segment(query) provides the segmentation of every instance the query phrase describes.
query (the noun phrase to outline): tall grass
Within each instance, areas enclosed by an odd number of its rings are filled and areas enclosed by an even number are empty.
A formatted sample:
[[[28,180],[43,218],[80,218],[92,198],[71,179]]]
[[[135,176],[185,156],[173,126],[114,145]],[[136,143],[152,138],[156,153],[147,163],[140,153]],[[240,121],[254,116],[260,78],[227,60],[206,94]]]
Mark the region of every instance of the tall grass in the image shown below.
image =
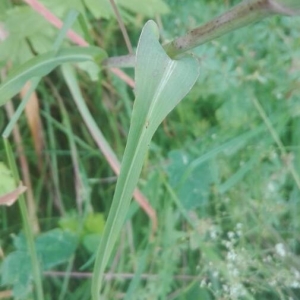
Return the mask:
[[[298,299],[300,283],[299,268],[299,160],[299,76],[297,31],[300,27],[299,19],[273,18],[202,45],[193,52],[200,64],[200,75],[193,89],[164,121],[165,117],[190,89],[198,75],[196,59],[189,57],[174,61],[167,58],[157,40],[157,29],[152,22],[147,23],[138,44],[136,62],[125,56],[128,65],[135,64],[136,87],[134,91],[121,80],[105,70],[100,75],[101,81],[95,83],[81,70],[87,67],[82,65],[76,70],[68,64],[50,74],[37,87],[42,106],[41,112],[45,142],[43,168],[37,168],[35,155],[31,148],[30,136],[21,113],[25,103],[20,107],[15,119],[11,120],[9,132],[17,120],[21,128],[35,193],[38,199],[38,213],[42,236],[58,226],[63,231],[53,231],[66,242],[61,248],[78,248],[66,256],[58,251],[51,257],[52,244],[41,244],[41,240],[33,237],[24,198],[19,200],[29,252],[32,260],[34,283],[37,299],[49,298],[54,299],[91,299],[100,299],[264,299]],[[223,11],[219,4],[191,0],[182,7],[175,1],[169,0],[170,13],[158,20],[163,26],[162,34],[170,39]],[[44,75],[63,62],[92,59],[98,54],[104,59],[104,52],[93,47],[85,49],[73,48],[61,51],[57,48],[52,52],[32,61],[19,71],[20,84],[15,85],[12,76],[4,83],[6,94],[4,102],[19,92],[25,79],[33,74]],[[14,251],[8,237],[10,233],[18,233],[21,227],[15,217],[16,209],[3,210],[1,221],[1,247],[5,253],[22,251],[21,234],[15,240]],[[102,41],[117,55],[127,51],[115,37],[118,31],[115,21],[103,21]],[[130,201],[137,183],[140,190],[134,193],[148,207],[146,211],[159,226],[152,227],[137,203]],[[14,161],[14,146],[12,151],[7,140],[3,140],[15,178],[19,182]],[[135,20],[138,29],[127,28],[136,41],[142,27],[139,20]],[[119,172],[118,160],[123,160],[119,179],[113,174]],[[122,16],[132,21],[132,16],[121,10]],[[7,274],[5,259],[1,265],[3,274]],[[41,62],[46,62],[47,69],[41,68]],[[51,265],[53,269],[44,269],[45,264]],[[132,70],[127,70],[127,76],[133,76]],[[93,24],[96,33],[99,24]],[[24,299],[32,297],[24,293]],[[179,8],[182,16],[178,20]]]

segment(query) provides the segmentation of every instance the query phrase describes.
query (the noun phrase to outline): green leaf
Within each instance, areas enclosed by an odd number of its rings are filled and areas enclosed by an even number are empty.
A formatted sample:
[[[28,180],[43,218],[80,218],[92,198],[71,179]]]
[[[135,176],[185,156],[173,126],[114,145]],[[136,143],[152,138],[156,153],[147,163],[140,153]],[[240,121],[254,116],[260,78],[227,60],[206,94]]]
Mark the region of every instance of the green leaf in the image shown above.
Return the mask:
[[[31,47],[38,53],[50,51],[55,30],[47,21],[30,7],[26,6],[19,6],[6,10],[2,17],[0,16],[4,28],[7,32],[7,36],[0,44],[0,61],[10,61],[14,64],[20,64],[25,62],[33,57],[32,51],[29,46],[28,42],[30,42]],[[20,26],[20,20],[22,20],[22,26]]]
[[[85,230],[89,232],[90,233],[102,233],[104,229],[105,221],[103,214],[99,213],[92,213],[94,214],[89,214],[86,219],[85,222],[84,227],[85,225]]]
[[[83,244],[85,248],[90,252],[88,253],[95,254],[98,248],[99,242],[101,239],[101,234],[96,233],[92,233],[84,236],[83,240]]]
[[[80,235],[82,228],[81,230],[81,225],[79,217],[74,213],[63,216],[59,221],[59,225],[61,229],[65,231],[69,231],[75,234],[76,234]]]
[[[60,18],[63,18],[68,11],[72,9],[74,9],[84,15],[85,13],[84,4],[83,6],[82,0],[63,0],[65,1],[57,0],[40,0],[40,2],[44,4],[50,11]]]
[[[14,178],[12,176],[11,172],[6,166],[4,163],[0,162],[0,196],[10,192],[14,190],[16,187]]]
[[[9,254],[4,260],[1,267],[1,285],[13,285],[13,292],[15,299],[25,299],[31,290],[32,288],[33,273],[30,256],[28,252],[25,236],[21,233],[20,235],[14,237],[14,245],[17,250]],[[78,237],[70,232],[54,229],[43,234],[37,237],[35,244],[37,252],[42,264],[43,270],[48,270],[53,267],[68,261],[75,252],[78,242]]]
[[[31,291],[32,287],[32,270],[30,256],[27,252],[23,251],[16,251],[9,254],[5,259],[1,267],[1,279],[2,277],[1,285],[13,285],[13,291],[14,299],[25,299]]]
[[[121,0],[117,1],[120,5],[121,6],[133,12],[138,14],[139,13],[144,15],[148,17],[153,17],[157,14],[165,14],[169,12],[169,9],[166,3],[165,3],[161,0],[149,0],[145,1],[135,0]]]
[[[77,67],[84,71],[88,74],[91,81],[95,82],[99,81],[99,74],[101,69],[99,65],[93,61],[86,61],[77,64]]]
[[[97,60],[98,63],[106,56],[105,51],[97,47],[70,47],[70,48],[59,50],[55,55],[55,51],[51,51],[45,54],[40,55],[30,60],[12,72],[0,86],[0,107],[4,104],[11,98],[17,94],[28,80],[34,77],[41,77],[46,75],[52,71],[56,67],[64,63],[71,62],[81,62],[91,60],[89,61]]]
[[[30,59],[32,59],[33,55],[29,46],[25,39],[20,39],[18,40],[9,36],[9,37],[2,42],[0,44],[0,61],[5,61],[10,60],[19,64],[29,60]],[[19,50],[22,49],[22,52]]]
[[[213,299],[211,295],[207,289],[200,287],[198,283],[196,282],[188,287],[188,290],[177,300],[191,300],[198,299],[205,300],[209,300]]]
[[[12,235],[13,243],[14,246],[17,250],[22,251],[26,251],[27,249],[26,237],[25,236],[23,232],[22,231],[19,235],[15,235],[15,234]]]
[[[39,32],[34,35],[30,37],[30,44],[36,53],[40,54],[45,53],[52,50],[53,48],[53,39],[52,35],[48,34],[48,35]],[[28,43],[25,40],[24,44],[26,44],[28,48]],[[31,52],[31,57],[32,59],[33,55]]]
[[[122,10],[122,8],[136,14],[141,14],[148,17],[153,17],[157,14],[164,14],[169,12],[168,5],[161,0],[150,0],[146,1],[134,0],[119,0],[115,2],[119,5],[120,9],[121,16],[126,18],[125,14]],[[108,19],[115,16],[108,0],[84,0],[85,4],[89,10],[94,16],[96,18],[103,18]]]
[[[9,7],[8,0],[4,0],[0,1],[0,18],[2,18],[2,15],[7,9]]]
[[[242,128],[246,125],[248,125],[255,114],[252,103],[249,96],[251,94],[250,90],[247,95],[243,98],[243,102],[241,104],[241,96],[240,96],[243,91],[240,89],[235,89],[233,93],[229,92],[227,93],[228,97],[226,102],[224,102],[216,112],[216,116],[219,123],[222,127],[227,128],[237,129],[238,128]]]
[[[68,261],[74,253],[78,244],[78,240],[77,236],[70,232],[64,231],[60,229],[54,229],[43,234],[39,236],[36,240],[36,246],[37,252],[42,262],[43,270],[48,270],[53,267]]]
[[[23,38],[27,38],[36,33],[41,31],[41,28],[48,30],[50,26],[45,19],[34,11],[31,7],[27,6],[21,6],[23,7],[17,6],[19,7],[14,7],[6,12],[4,20],[5,27],[9,32],[15,39],[19,40]],[[20,26],[20,20],[22,20],[22,26]]]
[[[148,150],[148,144],[140,144],[142,139],[150,140],[157,128],[163,120],[170,112],[184,97],[190,90],[198,78],[199,70],[199,65],[197,60],[189,55],[178,60],[173,60],[169,58],[159,43],[158,38],[158,29],[156,25],[153,21],[149,21],[145,26],[141,35],[137,50],[137,60],[135,72],[136,88],[136,97],[132,117],[130,132],[128,138],[127,146],[138,144],[144,150]]]
[[[179,60],[173,60],[168,57],[158,40],[158,26],[152,21],[148,21],[144,27],[141,34],[137,49],[135,74],[136,88],[136,97],[133,109],[130,129],[126,146],[122,162],[120,175],[118,179],[112,204],[96,259],[92,284],[92,296],[94,300],[98,299],[99,294],[101,287],[103,273],[126,218],[133,192],[136,187],[146,153],[153,135],[160,124],[163,120],[170,112],[190,90],[193,86],[197,79],[199,74],[199,65],[197,60],[190,56],[184,57]]]
[[[86,5],[89,10],[94,16],[94,17],[98,19],[101,18],[109,19],[110,17],[114,16],[110,3],[106,0],[84,0],[85,5]]]
[[[189,172],[190,167],[193,163],[194,159],[188,154],[182,151],[173,151],[169,153],[169,157],[170,163],[167,169],[167,171],[169,178],[170,184],[177,193],[179,199],[184,208],[188,210],[191,210],[204,205],[208,203],[208,199],[210,191],[210,185],[215,181],[210,162],[204,162],[199,164]]]
[[[13,294],[15,299],[28,299],[28,294],[32,292],[33,273],[30,255],[27,249],[27,245],[25,236],[22,232],[17,236],[13,236],[13,244],[17,250],[9,254],[4,260],[1,266],[1,285],[8,285],[12,286]]]

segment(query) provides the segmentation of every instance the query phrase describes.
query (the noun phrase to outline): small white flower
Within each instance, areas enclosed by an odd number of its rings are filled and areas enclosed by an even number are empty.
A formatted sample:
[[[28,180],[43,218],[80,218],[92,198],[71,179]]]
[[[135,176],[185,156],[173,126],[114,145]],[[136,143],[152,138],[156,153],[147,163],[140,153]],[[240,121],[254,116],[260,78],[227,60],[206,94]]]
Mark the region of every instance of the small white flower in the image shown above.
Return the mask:
[[[236,226],[237,229],[240,230],[242,229],[243,225],[242,223],[237,223]]]
[[[229,249],[232,248],[232,243],[229,241],[225,241],[222,243],[226,246],[225,247]]]
[[[226,46],[222,46],[221,49],[222,52],[227,52],[228,48]]]
[[[228,235],[229,239],[233,239],[235,235],[234,232],[230,231],[226,234]]]
[[[291,282],[290,287],[295,288],[300,288],[300,282],[296,281],[292,281],[294,282]]]
[[[240,284],[238,282],[238,284],[231,286],[230,293],[231,296],[234,297],[241,297],[246,295],[246,293],[244,287]]]
[[[207,280],[203,279],[200,284],[200,287],[205,287],[206,285],[206,281]]]
[[[234,268],[231,273],[233,277],[238,277],[239,273],[238,269]]]
[[[210,231],[210,235],[211,239],[215,240],[217,237],[218,233],[216,229],[217,228],[212,228]]]
[[[216,278],[219,276],[219,272],[218,271],[214,271],[212,275],[215,279]]]
[[[183,155],[182,157],[182,161],[184,165],[187,165],[188,163],[188,159],[187,155]]]
[[[268,263],[272,262],[272,258],[269,254],[268,256],[263,258],[263,262]]]
[[[270,181],[267,186],[267,190],[271,193],[275,192],[276,190],[276,186],[274,182]]]
[[[277,284],[276,280],[273,280],[269,282],[269,285],[272,286],[276,286]]]
[[[225,292],[228,292],[229,290],[228,286],[227,285],[223,285],[222,287]]]
[[[237,257],[237,255],[235,251],[232,250],[228,252],[227,255],[227,259],[230,261],[235,261]]]
[[[297,270],[293,270],[294,275],[296,279],[300,279],[300,272]]]
[[[286,252],[284,245],[281,243],[279,243],[275,245],[275,250],[278,255],[282,257],[285,257],[287,253]]]

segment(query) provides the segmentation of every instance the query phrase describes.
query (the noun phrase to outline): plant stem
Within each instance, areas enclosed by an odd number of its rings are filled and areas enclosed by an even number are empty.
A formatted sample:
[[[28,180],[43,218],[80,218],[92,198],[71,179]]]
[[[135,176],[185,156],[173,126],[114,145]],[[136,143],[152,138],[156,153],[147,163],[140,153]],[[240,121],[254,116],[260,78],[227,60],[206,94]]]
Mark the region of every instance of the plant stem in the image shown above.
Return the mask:
[[[163,46],[168,55],[172,58],[175,58],[191,49],[199,46],[207,42],[219,37],[232,31],[259,21],[269,16],[277,14],[288,15],[293,15],[299,13],[299,0],[274,0],[244,0],[243,2],[235,6],[226,12],[206,23],[190,31],[183,36],[176,38]],[[135,55],[126,55],[124,56],[112,57],[103,61],[103,65],[106,67],[134,67],[135,63]]]
[[[128,54],[130,55],[125,55],[121,56],[111,57],[104,60],[103,59],[102,66],[110,68],[115,67],[127,68],[131,68],[135,66],[135,54]]]
[[[269,4],[268,0],[246,0],[230,9],[230,10],[215,18],[205,24],[190,31],[182,37],[177,38],[163,46],[170,57],[175,57],[189,50],[232,31],[261,20],[272,14],[269,8]]]
[[[116,17],[121,31],[124,38],[124,40],[128,49],[128,52],[131,54],[133,54],[133,50],[128,34],[125,26],[120,14],[117,6],[114,0],[110,0],[110,2]]]
[[[35,246],[34,240],[34,236],[30,222],[29,216],[24,196],[23,194],[19,196],[19,201],[18,201],[22,217],[24,231],[26,238],[28,250],[31,260],[33,281],[35,285],[35,293],[38,300],[43,300],[44,296],[42,284],[42,280],[39,261]],[[11,147],[8,138],[4,138],[3,140],[10,168],[15,179],[17,187],[20,182],[18,171]],[[27,275],[30,276],[30,274]]]
[[[282,158],[288,161],[287,158],[289,157],[289,153],[287,152],[285,147],[274,127],[260,103],[256,98],[252,98],[252,100],[258,112],[265,123],[273,139],[277,145],[281,153]],[[298,173],[292,162],[288,162],[287,166],[299,190],[300,190],[300,178]]]

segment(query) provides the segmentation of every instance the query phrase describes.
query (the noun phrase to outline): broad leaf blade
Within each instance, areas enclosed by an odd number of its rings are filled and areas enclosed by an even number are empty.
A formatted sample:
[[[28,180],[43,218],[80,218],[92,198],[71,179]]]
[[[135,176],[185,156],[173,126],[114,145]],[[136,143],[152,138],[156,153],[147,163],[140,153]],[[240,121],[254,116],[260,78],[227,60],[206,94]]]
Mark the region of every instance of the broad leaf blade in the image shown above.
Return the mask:
[[[169,12],[169,8],[166,3],[160,0],[150,0],[146,1],[134,0],[127,1],[129,0],[119,0],[118,2],[120,6],[133,12],[137,14],[142,14],[148,17],[155,17],[155,15],[165,14]]]
[[[211,161],[206,161],[201,164],[199,164],[194,168],[190,168],[196,159],[190,154],[183,151],[176,150],[169,153],[169,160],[170,162],[167,168],[168,175],[170,184],[176,193],[183,207],[187,210],[191,210],[201,206],[203,212],[208,202],[208,198],[210,193],[211,184],[217,180],[216,176],[214,173],[214,163]],[[188,169],[192,169],[190,173]]]
[[[173,60],[168,57],[158,40],[158,29],[156,25],[153,21],[149,21],[144,28],[137,49],[137,61],[135,73],[136,81],[136,97],[132,123],[138,121],[141,126],[143,121],[152,134],[153,134],[159,125],[167,115],[183,98],[191,89],[198,77],[199,73],[199,65],[196,59],[191,56],[187,56],[179,60]],[[133,131],[138,126],[133,127]]]
[[[54,229],[47,232],[37,237],[36,242],[36,248],[39,256],[42,262],[43,268],[44,270],[48,270],[56,266],[69,260],[74,253],[76,249],[78,243],[78,239],[76,235],[70,232],[59,229]]]
[[[13,285],[13,294],[16,299],[25,299],[32,290],[32,267],[30,261],[30,256],[27,252],[18,250],[9,254],[5,259],[1,266],[1,275],[2,279],[1,281],[1,285]]]
[[[97,253],[92,284],[92,296],[94,300],[98,299],[101,286],[103,273],[125,220],[133,192],[139,178],[145,156],[147,151],[152,137],[158,126],[167,115],[190,90],[198,78],[199,72],[199,65],[196,59],[192,57],[187,57],[176,61],[169,58],[160,44],[158,40],[158,30],[157,26],[153,21],[149,21],[144,27],[140,38],[137,50],[137,58],[135,74],[136,84],[136,97],[132,115],[131,125],[120,172],[110,212],[106,224],[103,237]]]
[[[70,47],[70,48],[59,50],[56,54],[55,51],[51,51],[45,54],[40,55],[30,60],[22,65],[10,74],[6,79],[0,86],[0,106],[4,105],[9,99],[17,94],[28,80],[34,77],[41,77],[46,75],[52,71],[56,67],[64,63],[71,62],[75,62],[91,61],[95,60],[100,61],[106,56],[105,52],[101,49],[97,47]]]

